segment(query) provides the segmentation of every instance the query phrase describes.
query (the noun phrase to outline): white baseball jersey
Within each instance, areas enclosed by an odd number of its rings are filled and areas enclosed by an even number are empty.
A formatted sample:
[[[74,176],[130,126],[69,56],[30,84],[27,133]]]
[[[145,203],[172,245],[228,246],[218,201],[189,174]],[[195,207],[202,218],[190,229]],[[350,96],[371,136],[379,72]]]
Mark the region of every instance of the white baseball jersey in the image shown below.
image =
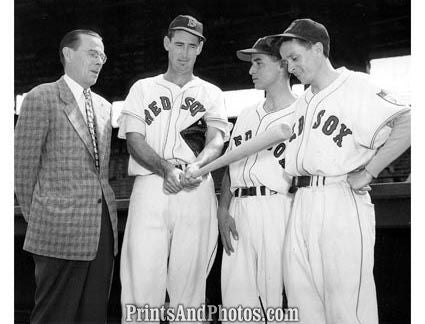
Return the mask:
[[[202,117],[208,126],[215,127],[227,134],[228,128],[227,115],[222,91],[216,86],[197,77],[181,87],[164,79],[163,74],[153,77],[139,80],[132,86],[124,104],[118,137],[125,139],[125,132],[138,132],[144,135],[147,142],[159,156],[176,165],[190,163],[195,159],[195,155],[179,133]],[[137,163],[134,159],[130,156],[128,171],[130,175],[143,175],[153,173]],[[128,115],[135,118],[126,118]]]
[[[300,324],[351,323],[378,324],[378,317],[376,293],[373,275],[375,232],[375,213],[368,193],[360,194],[352,190],[347,181],[347,173],[365,166],[388,137],[391,128],[385,125],[393,118],[409,108],[399,104],[380,88],[372,84],[369,78],[366,74],[341,68],[338,78],[317,94],[313,94],[310,87],[297,101],[294,116],[294,133],[289,141],[286,153],[286,171],[293,175],[312,175],[309,187],[300,187],[296,193],[292,211],[288,223],[284,251],[284,280],[289,306],[299,307]]]
[[[120,275],[122,290],[121,297],[124,323],[126,316],[125,304],[134,304],[140,306],[147,304],[151,307],[159,307],[164,304],[167,290],[170,300],[170,308],[181,304],[187,307],[198,307],[205,302],[206,279],[216,255],[218,231],[216,212],[217,204],[212,177],[208,175],[197,188],[190,190],[182,190],[175,194],[166,194],[163,189],[164,179],[141,166],[130,155],[129,174],[136,176],[130,200],[128,217],[122,246]],[[215,127],[226,133],[228,125],[223,93],[219,88],[196,77],[181,88],[175,84],[165,80],[162,75],[154,77],[140,80],[133,85],[125,102],[120,123],[119,137],[124,138],[127,132],[137,132],[144,135],[146,141],[159,156],[176,165],[191,163],[195,159],[195,155],[180,135],[181,131],[203,117],[208,127]]]
[[[376,152],[377,148],[385,142],[391,129],[385,124],[396,115],[402,113],[409,108],[398,103],[388,95],[386,91],[372,83],[368,75],[363,73],[350,71],[345,68],[339,68],[340,75],[331,85],[314,95],[309,87],[296,103],[296,111],[294,117],[294,134],[288,142],[286,171],[293,175],[313,175],[334,176],[343,175],[367,164]]]
[[[221,277],[222,299],[223,307],[236,307],[240,305],[245,307],[258,308],[264,316],[267,308],[282,306],[283,277],[283,244],[285,237],[286,225],[292,205],[293,195],[288,193],[291,177],[284,171],[286,142],[282,142],[251,156],[231,164],[229,168],[231,183],[231,191],[234,192],[236,188],[264,186],[277,192],[270,194],[268,190],[264,196],[233,197],[229,209],[230,215],[234,218],[239,237],[237,241],[233,240],[234,253],[229,256],[223,252]],[[294,111],[294,105],[278,111],[267,113],[264,109],[265,99],[246,108],[240,113],[231,136],[228,150],[231,150],[268,129],[282,123],[290,125]]]
[[[245,187],[255,187],[263,185],[272,190],[286,194],[288,191],[291,181],[291,177],[285,171],[285,151],[287,143],[283,142],[274,146],[229,165],[232,193],[236,188]],[[239,115],[230,140],[228,150],[231,150],[244,142],[249,140],[269,128],[284,123],[290,125],[293,118],[294,109],[294,105],[278,111],[269,113],[265,112],[264,107],[265,99],[258,103],[244,109]]]

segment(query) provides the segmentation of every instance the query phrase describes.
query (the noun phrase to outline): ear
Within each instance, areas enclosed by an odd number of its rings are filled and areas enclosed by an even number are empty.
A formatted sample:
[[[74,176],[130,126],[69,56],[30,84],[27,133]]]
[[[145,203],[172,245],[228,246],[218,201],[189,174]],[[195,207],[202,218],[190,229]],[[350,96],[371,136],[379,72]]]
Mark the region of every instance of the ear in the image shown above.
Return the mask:
[[[170,43],[170,38],[169,40],[168,36],[164,36],[163,43],[163,45],[166,51],[169,51]]]
[[[64,57],[66,63],[69,63],[71,61],[73,53],[72,52],[71,48],[67,47],[65,47],[62,49],[62,53]]]
[[[323,54],[324,52],[323,44],[320,42],[318,42],[313,45],[314,52],[317,54]]]
[[[197,54],[198,56],[201,52],[203,47],[204,42],[202,40],[197,48]]]

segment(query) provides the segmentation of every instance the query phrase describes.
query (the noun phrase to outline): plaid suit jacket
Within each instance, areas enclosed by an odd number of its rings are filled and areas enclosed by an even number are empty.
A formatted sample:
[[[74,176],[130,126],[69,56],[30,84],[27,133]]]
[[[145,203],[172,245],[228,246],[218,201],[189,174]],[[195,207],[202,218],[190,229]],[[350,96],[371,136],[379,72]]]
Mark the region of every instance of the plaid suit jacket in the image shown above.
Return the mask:
[[[20,115],[15,128],[15,191],[25,219],[28,223],[24,246],[24,250],[41,255],[71,260],[93,260],[96,255],[100,233],[102,202],[102,193],[108,208],[114,235],[114,250],[116,255],[118,250],[117,229],[117,217],[115,196],[108,182],[111,130],[111,106],[104,98],[92,93],[92,97],[97,135],[100,167],[100,171],[96,171],[93,145],[87,125],[71,91],[62,77],[58,81],[37,86],[28,93],[23,102]]]

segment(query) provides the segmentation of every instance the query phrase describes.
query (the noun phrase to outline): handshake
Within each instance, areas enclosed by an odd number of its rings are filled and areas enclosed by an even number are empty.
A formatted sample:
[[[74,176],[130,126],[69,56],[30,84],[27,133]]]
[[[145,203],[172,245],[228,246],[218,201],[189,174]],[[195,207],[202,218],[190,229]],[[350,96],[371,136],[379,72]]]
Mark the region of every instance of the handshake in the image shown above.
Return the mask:
[[[188,165],[183,171],[171,164],[166,170],[164,176],[163,185],[163,189],[166,194],[175,194],[183,190],[192,190],[199,186],[202,181],[202,177],[194,177],[193,174],[195,170],[199,170],[199,165],[193,163]]]

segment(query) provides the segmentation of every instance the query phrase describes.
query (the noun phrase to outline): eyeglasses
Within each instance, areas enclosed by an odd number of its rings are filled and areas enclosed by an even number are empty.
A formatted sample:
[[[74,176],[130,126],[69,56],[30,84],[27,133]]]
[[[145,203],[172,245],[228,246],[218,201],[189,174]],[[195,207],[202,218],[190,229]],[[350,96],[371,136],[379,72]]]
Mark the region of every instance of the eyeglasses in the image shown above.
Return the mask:
[[[86,51],[88,55],[92,60],[96,60],[96,61],[100,58],[102,64],[105,64],[106,60],[107,62],[107,57],[104,53],[94,50],[88,50]]]

